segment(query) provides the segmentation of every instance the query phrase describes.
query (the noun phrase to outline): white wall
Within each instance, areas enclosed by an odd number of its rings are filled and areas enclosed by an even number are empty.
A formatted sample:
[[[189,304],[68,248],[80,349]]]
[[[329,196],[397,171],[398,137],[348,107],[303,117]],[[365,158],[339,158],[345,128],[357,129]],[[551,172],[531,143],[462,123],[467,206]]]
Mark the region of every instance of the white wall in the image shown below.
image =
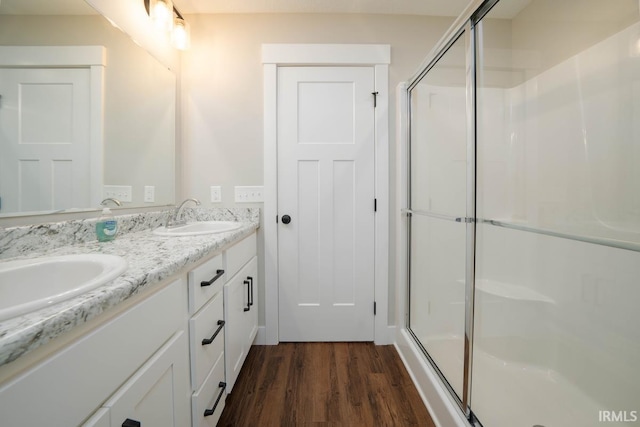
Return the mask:
[[[223,206],[234,206],[233,189],[235,185],[263,185],[263,116],[261,48],[262,43],[366,43],[391,45],[390,94],[394,94],[396,85],[414,73],[424,57],[452,22],[452,18],[378,15],[265,14],[261,15],[199,15],[187,16],[192,32],[192,47],[183,57],[183,114],[187,119],[184,130],[183,194],[196,197],[209,204],[209,185],[222,185]],[[390,101],[390,206],[395,206],[395,140],[395,103]],[[389,319],[395,318],[395,286],[394,279],[395,238],[391,235],[390,267]],[[264,309],[260,306],[260,323],[264,325]],[[394,224],[396,212],[392,211],[389,223]],[[261,270],[263,278],[263,256],[261,252]],[[264,285],[261,280],[260,293],[264,293]]]

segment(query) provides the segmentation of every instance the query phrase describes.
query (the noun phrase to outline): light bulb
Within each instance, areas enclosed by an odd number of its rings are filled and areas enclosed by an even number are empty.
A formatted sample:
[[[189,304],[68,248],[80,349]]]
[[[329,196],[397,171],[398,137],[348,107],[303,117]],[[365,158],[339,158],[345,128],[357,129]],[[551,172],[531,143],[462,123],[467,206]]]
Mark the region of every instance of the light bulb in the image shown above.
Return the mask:
[[[184,19],[176,17],[174,21],[174,28],[172,34],[172,41],[174,46],[178,49],[183,51],[188,49],[190,44],[190,32],[189,25]]]
[[[163,31],[170,32],[173,27],[173,5],[171,0],[156,0],[151,2],[150,15],[153,21],[156,28]]]

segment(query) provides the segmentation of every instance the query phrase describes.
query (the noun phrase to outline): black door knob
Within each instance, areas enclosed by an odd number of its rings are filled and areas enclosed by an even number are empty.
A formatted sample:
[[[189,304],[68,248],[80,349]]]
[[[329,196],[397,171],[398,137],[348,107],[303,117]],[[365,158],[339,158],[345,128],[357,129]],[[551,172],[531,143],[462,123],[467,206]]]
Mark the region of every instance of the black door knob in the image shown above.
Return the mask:
[[[122,427],[141,427],[141,423],[138,421],[127,418],[124,422],[123,421]]]
[[[289,224],[291,221],[291,217],[288,215],[283,215],[282,218],[282,223],[285,224]]]

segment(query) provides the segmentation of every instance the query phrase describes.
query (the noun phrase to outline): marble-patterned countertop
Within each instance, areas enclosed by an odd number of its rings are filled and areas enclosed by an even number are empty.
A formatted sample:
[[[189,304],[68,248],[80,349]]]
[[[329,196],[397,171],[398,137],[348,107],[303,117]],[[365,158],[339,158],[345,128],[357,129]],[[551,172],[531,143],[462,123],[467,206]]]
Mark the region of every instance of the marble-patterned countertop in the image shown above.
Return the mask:
[[[204,220],[211,219],[236,220],[244,224],[238,229],[223,233],[182,237],[163,237],[152,234],[152,227],[137,231],[133,226],[129,232],[118,236],[114,241],[102,243],[96,241],[95,237],[84,239],[78,243],[62,246],[52,245],[39,249],[24,250],[21,255],[3,259],[5,260],[74,254],[96,253],[118,255],[128,260],[128,268],[121,276],[98,288],[76,297],[28,314],[0,322],[0,365],[6,364],[58,337],[139,293],[182,271],[186,272],[194,263],[213,253],[229,246],[254,232],[259,226],[259,209],[248,209],[246,215],[229,215],[230,210],[223,210],[228,214],[203,215],[191,214],[191,218]],[[28,239],[29,232],[21,232],[21,240]],[[88,222],[88,230],[92,225],[91,220],[78,222]],[[157,217],[150,222],[157,226]],[[133,219],[139,222],[140,214]],[[32,229],[43,230],[41,226]]]

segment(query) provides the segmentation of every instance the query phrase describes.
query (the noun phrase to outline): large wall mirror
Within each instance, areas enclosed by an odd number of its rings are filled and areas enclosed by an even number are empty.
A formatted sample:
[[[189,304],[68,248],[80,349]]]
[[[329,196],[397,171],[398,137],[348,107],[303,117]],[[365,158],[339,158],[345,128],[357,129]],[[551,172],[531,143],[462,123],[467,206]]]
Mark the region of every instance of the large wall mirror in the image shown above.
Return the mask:
[[[96,209],[103,198],[114,196],[123,201],[123,207],[142,207],[174,204],[175,191],[176,79],[175,74],[108,21],[83,0],[1,0],[0,5],[0,49],[3,53],[0,63],[0,218],[16,216]]]

